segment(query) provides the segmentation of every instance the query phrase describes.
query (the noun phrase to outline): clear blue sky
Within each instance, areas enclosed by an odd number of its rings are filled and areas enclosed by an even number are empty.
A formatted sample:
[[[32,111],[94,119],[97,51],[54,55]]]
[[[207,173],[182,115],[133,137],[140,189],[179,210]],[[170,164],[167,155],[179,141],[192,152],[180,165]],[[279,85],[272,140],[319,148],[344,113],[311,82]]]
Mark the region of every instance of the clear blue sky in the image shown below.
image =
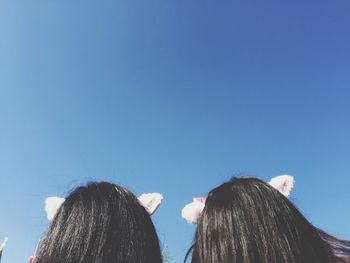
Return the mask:
[[[180,209],[195,196],[205,195],[207,191],[234,175],[253,175],[266,180],[273,176],[285,173],[294,175],[297,182],[292,198],[296,204],[314,224],[336,235],[350,239],[350,103],[350,0],[249,1],[237,0],[204,1],[182,0],[175,1],[159,0],[144,1],[92,0],[0,0],[0,197],[1,201],[0,224],[0,239],[9,235],[9,243],[3,257],[3,263],[20,263],[33,253],[37,241],[44,233],[48,223],[43,210],[45,196],[65,195],[75,186],[91,180],[107,180],[124,185],[137,194],[159,190],[165,197],[164,205],[153,218],[163,245],[168,246],[177,262],[181,262],[192,238],[194,227],[180,218]]]

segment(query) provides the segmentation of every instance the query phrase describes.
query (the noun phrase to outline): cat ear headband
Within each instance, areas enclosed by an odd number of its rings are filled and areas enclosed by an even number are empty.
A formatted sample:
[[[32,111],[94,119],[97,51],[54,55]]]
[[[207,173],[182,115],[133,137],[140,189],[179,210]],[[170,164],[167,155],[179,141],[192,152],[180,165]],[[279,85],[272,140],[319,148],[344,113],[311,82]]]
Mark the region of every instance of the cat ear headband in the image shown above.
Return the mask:
[[[197,198],[193,198],[193,202],[189,204],[188,204],[183,208],[181,212],[182,218],[184,218],[188,223],[192,224],[196,224],[205,206],[206,197],[199,197]],[[282,194],[287,197],[289,197],[295,181],[293,176],[285,175],[280,175],[282,176],[278,176],[271,179],[268,184],[270,185],[277,190]]]
[[[158,193],[146,193],[144,194],[143,194],[137,198],[140,205],[144,207],[147,212],[151,215],[155,213],[155,212],[159,207],[163,199],[162,195]],[[45,203],[45,209],[47,216],[48,220],[52,220],[56,214],[58,210],[65,200],[64,198],[53,196],[54,197],[50,197],[46,198]]]

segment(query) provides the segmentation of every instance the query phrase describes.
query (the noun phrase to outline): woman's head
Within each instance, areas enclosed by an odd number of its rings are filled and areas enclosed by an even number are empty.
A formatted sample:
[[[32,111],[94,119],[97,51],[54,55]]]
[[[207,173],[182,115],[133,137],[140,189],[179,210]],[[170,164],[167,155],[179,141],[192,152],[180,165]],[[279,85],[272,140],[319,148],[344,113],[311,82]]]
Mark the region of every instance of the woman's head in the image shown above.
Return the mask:
[[[313,263],[332,262],[333,256],[330,246],[325,242],[316,228],[312,226],[287,198],[270,185],[256,178],[242,178],[229,181],[210,191],[206,200],[205,207],[198,221],[192,255],[192,263],[221,263],[230,262],[259,263],[302,262]]]
[[[59,209],[52,222],[44,239],[41,243],[35,259],[35,263],[50,263],[75,262],[90,263],[128,262],[132,263],[161,262],[161,256],[159,244],[155,229],[149,215],[146,211],[139,203],[137,198],[130,192],[124,188],[110,183],[104,182],[99,183],[93,182],[86,186],[78,187],[68,196]]]

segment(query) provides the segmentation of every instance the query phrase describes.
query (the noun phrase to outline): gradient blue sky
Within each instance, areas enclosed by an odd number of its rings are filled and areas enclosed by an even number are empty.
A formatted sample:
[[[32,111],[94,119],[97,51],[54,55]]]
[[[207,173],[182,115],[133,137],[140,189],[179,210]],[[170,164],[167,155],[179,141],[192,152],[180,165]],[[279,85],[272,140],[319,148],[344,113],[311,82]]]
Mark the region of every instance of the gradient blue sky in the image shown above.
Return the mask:
[[[3,257],[3,263],[24,263],[34,250],[37,241],[44,233],[48,223],[43,210],[44,198],[51,195],[65,195],[75,186],[91,180],[107,180],[122,184],[137,194],[155,191],[163,193],[166,201],[153,218],[163,245],[168,246],[177,262],[181,262],[192,238],[194,227],[180,218],[180,209],[195,196],[205,195],[210,189],[235,175],[253,175],[266,180],[275,175],[286,173],[295,175],[297,183],[292,199],[314,224],[341,237],[350,238],[350,105],[350,0],[262,1],[225,0],[219,1],[167,0],[136,1],[98,0],[0,0],[0,198],[2,202],[0,218],[0,238],[8,235],[10,239]]]

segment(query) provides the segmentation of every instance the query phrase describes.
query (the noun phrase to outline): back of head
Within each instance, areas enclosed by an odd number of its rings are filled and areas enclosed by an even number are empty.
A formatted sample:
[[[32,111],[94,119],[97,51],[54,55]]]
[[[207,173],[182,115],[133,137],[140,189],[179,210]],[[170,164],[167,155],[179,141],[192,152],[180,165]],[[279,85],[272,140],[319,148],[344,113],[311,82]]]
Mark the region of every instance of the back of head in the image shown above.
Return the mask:
[[[132,263],[161,262],[161,256],[159,244],[155,229],[149,215],[146,211],[138,202],[136,197],[126,189],[116,185],[104,182],[98,183],[94,182],[76,189],[69,195],[60,208],[48,230],[47,234],[41,243],[34,263],[55,263],[70,262],[93,263],[128,262]]]
[[[272,187],[259,179],[251,178],[234,179],[212,190],[208,195],[204,210],[198,222],[192,256],[192,263],[224,263],[232,262],[255,263],[307,263],[325,263],[334,262],[330,247],[321,237],[318,232],[292,204],[289,200]]]

